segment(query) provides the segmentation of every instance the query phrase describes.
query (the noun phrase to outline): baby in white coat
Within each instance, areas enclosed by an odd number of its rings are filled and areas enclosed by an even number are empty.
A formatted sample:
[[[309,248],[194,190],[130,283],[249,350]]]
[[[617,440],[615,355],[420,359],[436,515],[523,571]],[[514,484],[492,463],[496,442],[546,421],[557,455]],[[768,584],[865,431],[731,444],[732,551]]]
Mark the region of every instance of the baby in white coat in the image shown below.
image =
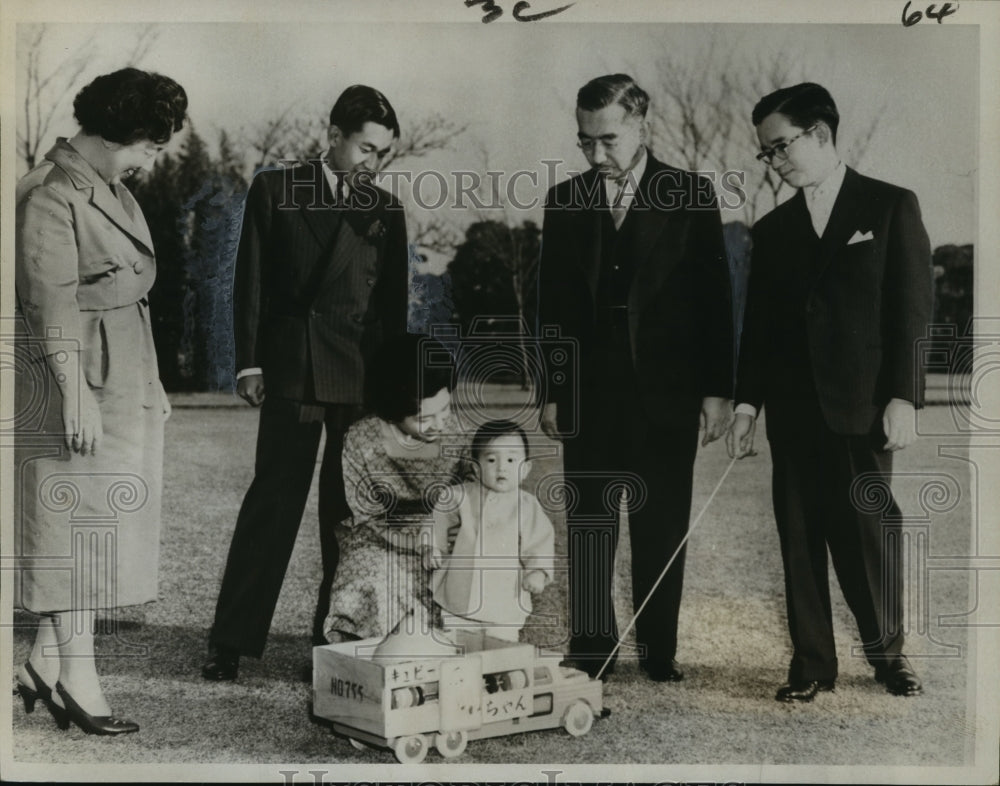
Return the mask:
[[[424,549],[424,563],[432,570],[431,587],[434,600],[441,606],[444,629],[473,628],[499,638],[516,641],[532,606],[530,595],[540,593],[553,577],[554,528],[535,496],[520,489],[520,481],[530,470],[527,438],[523,430],[512,421],[498,420],[483,424],[472,441],[472,457],[478,469],[477,477],[444,495],[434,511],[433,543]]]

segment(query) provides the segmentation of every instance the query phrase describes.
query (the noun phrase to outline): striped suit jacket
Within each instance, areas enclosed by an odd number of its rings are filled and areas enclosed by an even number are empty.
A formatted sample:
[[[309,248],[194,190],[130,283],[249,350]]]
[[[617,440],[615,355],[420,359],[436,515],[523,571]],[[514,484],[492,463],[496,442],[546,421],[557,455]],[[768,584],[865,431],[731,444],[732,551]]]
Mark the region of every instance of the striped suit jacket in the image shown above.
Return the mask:
[[[319,160],[301,166],[261,172],[255,177],[248,194],[237,257],[234,286],[234,325],[237,370],[261,367],[267,395],[311,403],[358,404],[362,402],[365,362],[387,336],[405,332],[407,315],[408,257],[404,212],[400,203],[389,193],[368,184],[357,189],[349,205],[336,205]]]

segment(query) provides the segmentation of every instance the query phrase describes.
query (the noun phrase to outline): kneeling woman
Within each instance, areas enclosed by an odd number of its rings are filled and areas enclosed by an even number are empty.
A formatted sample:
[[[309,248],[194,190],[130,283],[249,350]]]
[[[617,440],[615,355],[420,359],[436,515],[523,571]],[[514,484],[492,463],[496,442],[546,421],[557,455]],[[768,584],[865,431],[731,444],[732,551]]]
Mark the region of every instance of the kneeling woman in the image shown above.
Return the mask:
[[[370,414],[353,424],[345,436],[343,459],[344,482],[352,515],[337,528],[341,557],[331,593],[330,612],[323,627],[327,640],[332,642],[381,636],[395,629],[409,614],[423,620],[431,607],[428,586],[430,577],[421,560],[421,543],[429,543],[432,512],[450,488],[467,474],[469,444],[450,408],[454,367],[439,362],[448,352],[438,344],[430,351],[432,339],[410,335],[387,344],[375,359],[368,376]],[[434,364],[422,362],[432,356]]]

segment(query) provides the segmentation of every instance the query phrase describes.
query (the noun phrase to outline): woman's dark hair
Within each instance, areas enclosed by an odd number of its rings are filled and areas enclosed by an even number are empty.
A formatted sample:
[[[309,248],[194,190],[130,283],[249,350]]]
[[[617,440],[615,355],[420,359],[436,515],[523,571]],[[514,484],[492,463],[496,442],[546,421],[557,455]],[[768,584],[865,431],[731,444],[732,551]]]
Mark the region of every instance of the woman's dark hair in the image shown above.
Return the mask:
[[[785,116],[795,126],[806,129],[821,121],[830,128],[832,139],[835,145],[839,119],[839,113],[832,97],[826,89],[815,83],[803,83],[780,89],[763,97],[752,110],[752,124],[757,127],[769,115],[779,113]]]
[[[507,436],[517,436],[521,438],[527,458],[529,451],[528,439],[525,432],[521,426],[510,420],[492,420],[484,423],[479,427],[474,436],[471,445],[471,455],[474,460],[478,459],[491,442],[499,438]]]
[[[378,350],[366,372],[366,396],[368,407],[374,414],[386,421],[397,423],[418,413],[420,402],[435,395],[443,389],[452,390],[454,374],[454,362],[450,351],[432,337],[413,334],[407,334],[389,340]]]
[[[166,143],[174,132],[182,128],[188,105],[186,93],[178,83],[168,77],[132,68],[125,68],[96,78],[77,94],[73,104],[75,117],[85,133],[100,136],[107,141],[128,145],[147,139],[158,144]]]
[[[352,85],[344,90],[335,103],[330,114],[330,124],[338,127],[345,136],[349,136],[361,130],[365,123],[372,122],[384,126],[393,132],[394,139],[400,136],[400,130],[395,111],[387,99],[380,91],[366,85]]]

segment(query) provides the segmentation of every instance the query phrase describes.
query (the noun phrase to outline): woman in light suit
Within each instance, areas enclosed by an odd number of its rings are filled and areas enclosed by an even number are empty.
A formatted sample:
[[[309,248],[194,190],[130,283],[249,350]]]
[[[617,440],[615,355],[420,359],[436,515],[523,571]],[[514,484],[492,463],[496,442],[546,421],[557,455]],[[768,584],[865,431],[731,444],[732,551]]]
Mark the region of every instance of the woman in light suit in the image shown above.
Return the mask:
[[[71,140],[61,139],[18,184],[16,196],[16,281],[19,373],[16,377],[15,605],[41,616],[29,660],[17,669],[18,691],[29,713],[40,698],[64,730],[72,722],[92,735],[137,732],[138,724],[113,716],[95,670],[93,631],[96,611],[156,600],[164,422],[170,409],[158,376],[147,298],[156,274],[150,233],[137,203],[120,180],[150,163],[184,121],[188,100],[182,87],[167,77],[129,68],[96,78],[74,98],[74,114],[82,129]]]

